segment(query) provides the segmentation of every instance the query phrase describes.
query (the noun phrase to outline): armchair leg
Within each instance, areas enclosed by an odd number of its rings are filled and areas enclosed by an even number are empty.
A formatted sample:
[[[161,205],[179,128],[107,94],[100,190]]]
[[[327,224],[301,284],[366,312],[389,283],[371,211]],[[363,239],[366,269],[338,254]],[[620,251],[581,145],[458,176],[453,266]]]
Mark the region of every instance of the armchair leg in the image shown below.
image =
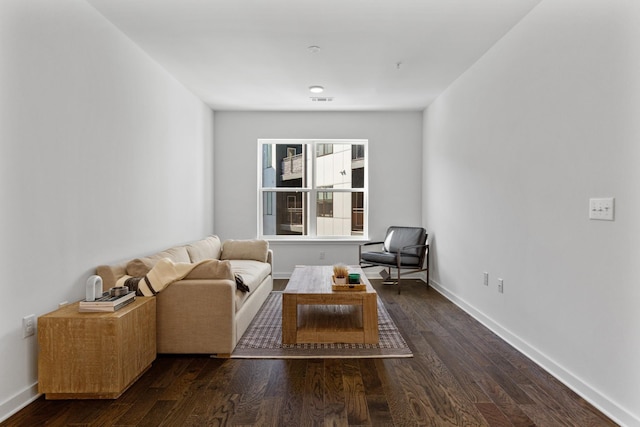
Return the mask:
[[[427,255],[427,260],[426,265],[427,269],[426,276],[426,280],[427,290],[429,290],[430,286],[429,275],[430,277],[430,272],[429,259]]]

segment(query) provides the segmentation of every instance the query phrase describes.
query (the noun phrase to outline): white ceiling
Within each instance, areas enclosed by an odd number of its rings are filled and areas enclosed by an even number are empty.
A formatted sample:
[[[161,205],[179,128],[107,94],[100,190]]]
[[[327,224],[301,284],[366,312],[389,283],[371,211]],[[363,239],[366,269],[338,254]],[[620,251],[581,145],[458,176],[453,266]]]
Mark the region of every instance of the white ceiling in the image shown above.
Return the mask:
[[[95,8],[201,99],[215,110],[277,110],[330,111],[422,110],[531,10],[541,0],[86,0]],[[314,96],[307,90],[310,85],[323,85],[326,92]],[[333,97],[333,102],[313,102],[311,96]],[[311,53],[308,46],[320,46],[318,53]]]

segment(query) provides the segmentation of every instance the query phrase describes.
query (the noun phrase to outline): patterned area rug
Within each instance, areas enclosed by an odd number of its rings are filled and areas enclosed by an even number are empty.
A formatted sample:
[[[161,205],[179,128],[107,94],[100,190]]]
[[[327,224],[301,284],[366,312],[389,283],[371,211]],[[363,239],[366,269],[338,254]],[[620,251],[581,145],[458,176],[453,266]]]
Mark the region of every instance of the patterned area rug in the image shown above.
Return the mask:
[[[384,306],[378,297],[379,344],[349,344],[345,343],[317,344],[282,344],[282,292],[272,292],[235,348],[231,358],[274,358],[278,359],[297,358],[390,358],[413,357],[412,353]]]

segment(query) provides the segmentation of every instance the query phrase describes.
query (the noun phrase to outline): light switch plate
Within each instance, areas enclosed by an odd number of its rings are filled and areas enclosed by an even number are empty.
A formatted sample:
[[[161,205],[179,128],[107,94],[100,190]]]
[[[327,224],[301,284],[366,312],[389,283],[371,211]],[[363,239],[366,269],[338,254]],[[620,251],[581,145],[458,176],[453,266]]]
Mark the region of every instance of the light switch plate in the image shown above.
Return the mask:
[[[591,198],[589,201],[589,219],[596,220],[603,220],[614,221],[614,198]]]

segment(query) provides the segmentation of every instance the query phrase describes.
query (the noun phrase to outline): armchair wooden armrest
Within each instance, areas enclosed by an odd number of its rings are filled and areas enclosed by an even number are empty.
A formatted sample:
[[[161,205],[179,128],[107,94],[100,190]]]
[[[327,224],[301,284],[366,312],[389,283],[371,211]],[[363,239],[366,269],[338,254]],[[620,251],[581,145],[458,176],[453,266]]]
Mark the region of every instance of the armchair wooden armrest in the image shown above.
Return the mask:
[[[426,248],[428,251],[429,245],[430,244],[422,244],[420,245],[411,245],[402,247],[398,253],[398,254],[403,255],[415,255],[415,253],[407,252],[404,250],[411,248]]]
[[[373,245],[379,245],[385,243],[382,241],[377,241],[375,242],[369,242],[361,244],[358,247],[359,251],[358,252],[358,261],[360,261],[361,260],[362,250],[363,247]]]
[[[423,248],[425,249],[420,251],[420,264],[417,268],[422,269],[424,263],[424,259],[427,255],[429,248],[429,244],[421,244],[417,245],[412,245],[401,247],[399,251],[396,254],[397,269],[401,269],[401,259],[402,255],[416,255],[415,252],[408,252],[405,250],[412,248]]]

